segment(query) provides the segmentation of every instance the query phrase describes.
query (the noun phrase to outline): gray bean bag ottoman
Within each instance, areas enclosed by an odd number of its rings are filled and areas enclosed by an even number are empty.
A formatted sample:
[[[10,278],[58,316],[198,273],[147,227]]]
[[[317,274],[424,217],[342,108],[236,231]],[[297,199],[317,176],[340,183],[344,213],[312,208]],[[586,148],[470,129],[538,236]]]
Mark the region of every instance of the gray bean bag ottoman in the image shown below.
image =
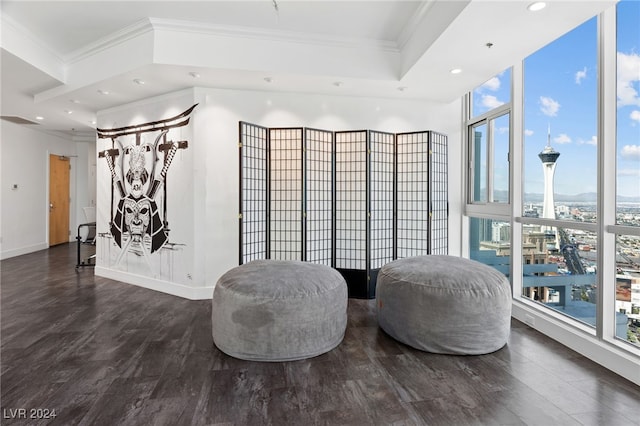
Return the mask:
[[[215,345],[226,354],[241,359],[257,361],[284,361],[297,360],[316,356],[332,350],[343,340],[347,321],[347,284],[339,272],[327,266],[297,261],[257,260],[234,268],[221,277],[214,288],[212,306],[212,334]]]
[[[469,355],[485,354],[495,351],[506,345],[510,330],[512,296],[508,279],[495,269],[476,261],[452,256],[431,255],[405,258],[385,264],[379,272],[376,291],[378,323],[383,330],[395,339],[417,349],[435,353]]]

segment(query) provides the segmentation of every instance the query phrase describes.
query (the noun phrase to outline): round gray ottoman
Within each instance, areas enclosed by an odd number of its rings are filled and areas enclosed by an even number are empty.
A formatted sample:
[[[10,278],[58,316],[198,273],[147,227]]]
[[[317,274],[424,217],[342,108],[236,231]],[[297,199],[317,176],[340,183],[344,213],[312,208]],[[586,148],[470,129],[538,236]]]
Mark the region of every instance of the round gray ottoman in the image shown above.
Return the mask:
[[[508,279],[500,272],[480,262],[452,256],[431,255],[405,258],[388,263],[380,269],[377,281],[376,296],[379,325],[384,331],[397,340],[417,349],[435,353],[469,355],[485,354],[495,351],[506,345],[510,330],[512,296]]]
[[[328,266],[298,261],[256,260],[227,271],[218,281],[214,289],[212,307],[212,334],[215,345],[226,354],[241,359],[257,361],[288,361],[313,357],[329,351],[339,345],[344,336],[347,320],[347,285],[341,274]]]

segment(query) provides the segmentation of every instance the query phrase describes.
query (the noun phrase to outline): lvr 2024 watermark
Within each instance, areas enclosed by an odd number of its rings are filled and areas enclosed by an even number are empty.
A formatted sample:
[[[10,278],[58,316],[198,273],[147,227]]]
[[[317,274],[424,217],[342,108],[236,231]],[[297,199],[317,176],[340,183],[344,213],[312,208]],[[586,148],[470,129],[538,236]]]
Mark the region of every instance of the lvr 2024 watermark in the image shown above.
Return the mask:
[[[57,415],[55,409],[33,408],[35,409],[21,408],[6,408],[2,410],[2,419],[54,419]]]

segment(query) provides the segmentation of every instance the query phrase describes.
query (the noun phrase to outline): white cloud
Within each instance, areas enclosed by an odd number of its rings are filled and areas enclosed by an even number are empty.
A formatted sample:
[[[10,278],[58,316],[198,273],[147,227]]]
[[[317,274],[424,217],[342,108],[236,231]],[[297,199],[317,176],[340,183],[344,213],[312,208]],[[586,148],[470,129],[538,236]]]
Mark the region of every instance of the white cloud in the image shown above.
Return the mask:
[[[617,88],[618,106],[636,105],[640,106],[640,97],[636,88],[640,80],[640,55],[636,53],[625,54],[621,52],[617,52]]]
[[[500,79],[497,77],[493,77],[481,85],[481,89],[487,89],[491,91],[496,91],[500,88],[501,84]]]
[[[629,160],[639,160],[640,162],[640,145],[625,145],[622,149],[620,153],[623,158]]]
[[[508,132],[509,131],[509,127],[499,127],[496,129],[499,134],[504,134]]]
[[[540,102],[541,106],[540,109],[542,113],[548,116],[556,116],[559,109],[560,108],[560,104],[552,98],[548,97],[540,96]]]
[[[590,139],[585,141],[586,140],[580,139],[578,140],[578,144],[581,145],[585,144],[590,145],[596,146],[597,144],[597,136],[592,136]]]
[[[619,169],[618,172],[618,176],[629,176],[636,177],[636,176],[640,177],[640,169]]]
[[[492,109],[493,108],[495,108],[504,104],[504,102],[497,99],[497,97],[490,95],[482,95],[481,102],[482,106]]]
[[[626,177],[627,176],[636,177],[640,177],[640,169],[620,169],[617,171],[617,175]]]
[[[571,143],[572,139],[566,134],[562,133],[557,136],[558,137],[553,138],[553,141],[557,144],[567,144]]]
[[[630,117],[632,120],[640,122],[640,112],[639,110],[635,110],[631,112]]]
[[[625,82],[618,80],[617,93],[618,102],[617,100],[618,107],[626,106],[631,105],[640,105],[640,98],[638,95],[638,93],[632,85],[631,82]]]
[[[535,133],[531,130],[527,129],[526,128],[524,132],[525,136],[531,136]]]
[[[575,83],[577,84],[581,84],[582,80],[587,77],[587,68],[585,67],[584,66],[583,70],[577,71],[575,75]]]

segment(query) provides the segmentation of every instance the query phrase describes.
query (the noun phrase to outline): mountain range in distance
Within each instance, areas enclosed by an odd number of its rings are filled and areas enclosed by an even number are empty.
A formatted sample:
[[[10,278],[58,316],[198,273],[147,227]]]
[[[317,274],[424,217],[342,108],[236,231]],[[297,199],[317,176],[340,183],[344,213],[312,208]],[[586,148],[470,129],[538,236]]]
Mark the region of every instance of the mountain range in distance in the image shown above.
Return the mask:
[[[589,192],[587,193],[583,193],[571,195],[563,194],[554,194],[554,203],[563,202],[571,202],[594,203],[597,201],[597,193],[593,192]],[[544,194],[540,193],[524,193],[524,203],[542,203],[544,199]],[[617,202],[632,203],[640,203],[640,197],[617,196]],[[495,193],[502,199],[506,199],[508,195],[507,191],[502,191],[496,190]]]

